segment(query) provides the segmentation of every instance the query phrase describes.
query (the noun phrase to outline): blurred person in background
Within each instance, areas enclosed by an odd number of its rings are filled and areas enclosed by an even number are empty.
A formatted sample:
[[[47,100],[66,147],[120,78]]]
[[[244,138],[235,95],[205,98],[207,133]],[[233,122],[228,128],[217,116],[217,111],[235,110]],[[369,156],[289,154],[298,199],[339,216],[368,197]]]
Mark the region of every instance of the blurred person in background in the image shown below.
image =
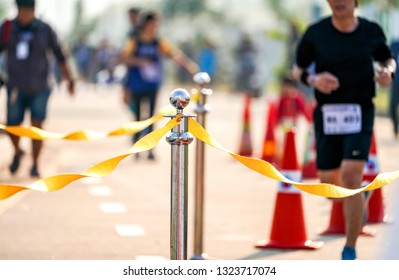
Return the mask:
[[[393,82],[390,88],[390,109],[389,107],[391,121],[392,121],[394,136],[396,140],[399,139],[399,118],[398,114],[399,96],[399,75],[395,75],[394,78]],[[399,61],[399,39],[395,39],[391,44],[391,49],[397,64]]]
[[[200,50],[198,54],[198,58],[197,59],[200,69],[201,72],[207,72],[210,77],[212,82],[213,82],[216,76],[217,72],[218,60],[216,50],[214,45],[210,40],[206,39],[203,44],[204,44],[202,48]]]
[[[137,121],[153,116],[156,108],[156,101],[159,90],[163,80],[162,58],[165,56],[172,58],[175,62],[184,67],[193,75],[198,71],[198,66],[179,50],[174,48],[162,38],[158,36],[158,31],[160,20],[159,15],[153,12],[148,12],[141,16],[139,24],[140,29],[137,36],[130,38],[126,44],[122,53],[122,58],[129,70],[127,83],[130,95],[130,100],[134,105],[135,111],[131,112],[136,116]],[[133,136],[133,142],[136,142],[142,135],[152,131],[153,125],[147,130]],[[142,105],[146,100],[149,104],[149,111],[145,117],[142,111]],[[148,159],[153,160],[154,156],[153,152],[149,150]]]
[[[102,39],[104,40],[101,40],[100,44],[96,51],[95,59],[96,69],[96,74],[97,78],[96,80],[98,83],[98,78],[100,73],[106,73],[109,77],[105,80],[109,79],[111,82],[113,77],[114,60],[116,57],[116,52],[110,44],[106,38]]]
[[[88,45],[86,37],[82,37],[74,47],[72,51],[76,62],[79,73],[81,77],[84,81],[88,81],[89,79],[89,69],[91,60],[92,50],[90,46]]]
[[[306,100],[303,93],[298,88],[297,82],[291,74],[285,74],[281,80],[281,84],[280,95],[277,101],[277,123],[282,127],[285,132],[289,128],[297,126],[297,123],[300,116],[304,116],[309,122],[311,118],[306,109]]]
[[[257,51],[248,35],[244,35],[241,40],[236,51],[236,56],[238,67],[238,72],[236,78],[236,84],[237,90],[246,94],[249,94],[254,97],[258,97],[260,93],[260,89],[256,85],[256,75],[257,67],[256,63]]]
[[[100,45],[100,47],[97,51],[96,60],[97,69],[96,76],[96,84],[108,85],[113,84],[117,82],[120,82],[121,78],[120,78],[115,75],[115,71],[118,61],[119,63],[118,52],[115,47],[111,46],[107,41],[108,40],[103,40]]]
[[[350,189],[356,189],[361,187],[364,167],[369,154],[374,124],[375,111],[373,101],[376,91],[376,83],[384,88],[389,86],[396,68],[396,63],[388,46],[382,28],[376,23],[356,15],[357,0],[327,0],[333,15],[322,19],[308,27],[297,47],[296,66],[294,70],[295,78],[310,86],[314,89],[317,105],[314,111],[314,126],[316,141],[317,166],[320,181],[341,186]],[[363,193],[359,193],[343,199],[343,209],[345,221],[346,241],[341,254],[341,260],[353,260],[357,258],[356,249],[356,243],[363,224],[365,204],[365,197]],[[308,67],[315,62],[315,72],[309,72]],[[377,61],[378,67],[375,72],[373,61]]]
[[[137,36],[138,32],[138,21],[140,13],[140,9],[138,8],[133,7],[128,10],[128,16],[130,27],[130,29],[128,33],[128,37],[133,37]]]
[[[31,119],[31,125],[41,129],[47,114],[47,106],[51,91],[51,87],[49,83],[49,75],[51,71],[51,61],[48,55],[51,52],[57,60],[62,70],[63,76],[68,82],[68,90],[71,95],[74,93],[74,82],[72,78],[71,72],[66,61],[66,57],[60,45],[55,32],[48,24],[40,20],[35,17],[35,0],[16,0],[16,3],[18,12],[16,18],[11,21],[10,37],[6,45],[0,45],[0,52],[6,51],[8,79],[7,86],[7,125],[12,126],[18,126],[23,122],[26,111],[30,111]],[[9,168],[11,174],[15,174],[19,168],[21,160],[25,152],[20,148],[19,137],[10,134],[10,136],[14,149],[14,154],[12,162]],[[40,177],[38,165],[40,153],[42,149],[42,141],[32,140],[32,157],[33,161],[30,171],[30,177]],[[4,26],[1,26],[0,33],[4,31]]]
[[[138,22],[140,13],[140,9],[135,7],[131,7],[128,11],[129,29],[127,36],[127,39],[137,37],[139,29]],[[128,107],[131,112],[135,112],[136,109],[134,103],[131,101],[131,97],[128,86],[129,75],[129,71],[126,71],[126,73],[122,81],[123,99],[123,101]]]

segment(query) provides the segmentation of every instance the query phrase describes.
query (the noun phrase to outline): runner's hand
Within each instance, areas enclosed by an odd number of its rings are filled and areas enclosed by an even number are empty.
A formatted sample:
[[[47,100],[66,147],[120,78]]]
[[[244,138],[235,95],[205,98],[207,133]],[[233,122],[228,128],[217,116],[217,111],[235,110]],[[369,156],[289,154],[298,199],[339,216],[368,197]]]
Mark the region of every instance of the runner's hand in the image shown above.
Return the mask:
[[[339,81],[337,77],[332,74],[328,72],[324,72],[317,74],[314,79],[313,86],[319,91],[325,94],[330,94],[334,91],[338,89],[339,85]]]
[[[374,77],[374,81],[378,83],[380,86],[385,88],[389,86],[391,84],[392,80],[392,73],[385,67],[381,68],[380,68],[376,71],[377,75]]]

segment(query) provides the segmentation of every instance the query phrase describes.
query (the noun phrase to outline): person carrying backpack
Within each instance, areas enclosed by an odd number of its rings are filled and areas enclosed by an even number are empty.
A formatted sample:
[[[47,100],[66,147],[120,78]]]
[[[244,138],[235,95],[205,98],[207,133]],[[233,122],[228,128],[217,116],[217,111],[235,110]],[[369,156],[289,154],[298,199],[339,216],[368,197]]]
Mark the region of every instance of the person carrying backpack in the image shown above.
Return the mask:
[[[48,54],[52,53],[59,64],[61,68],[65,78],[68,82],[68,91],[72,96],[74,93],[74,82],[72,78],[71,72],[66,61],[66,57],[59,43],[55,32],[48,24],[40,20],[35,17],[35,0],[16,0],[16,3],[18,12],[16,18],[12,19],[10,23],[5,22],[0,28],[0,33],[4,39],[4,33],[8,33],[7,38],[7,42],[0,40],[0,54],[5,52],[7,73],[8,78],[6,87],[7,89],[7,126],[19,126],[24,120],[25,111],[30,111],[31,119],[31,125],[35,127],[42,128],[45,119],[47,114],[47,106],[51,91],[48,76],[51,70],[50,66],[51,62]],[[9,168],[11,174],[15,174],[19,170],[21,159],[25,153],[21,148],[19,144],[19,137],[10,134],[11,141],[14,148],[14,154],[12,162]],[[33,162],[30,171],[31,177],[40,177],[38,165],[39,158],[42,148],[42,141],[32,140],[32,156]]]

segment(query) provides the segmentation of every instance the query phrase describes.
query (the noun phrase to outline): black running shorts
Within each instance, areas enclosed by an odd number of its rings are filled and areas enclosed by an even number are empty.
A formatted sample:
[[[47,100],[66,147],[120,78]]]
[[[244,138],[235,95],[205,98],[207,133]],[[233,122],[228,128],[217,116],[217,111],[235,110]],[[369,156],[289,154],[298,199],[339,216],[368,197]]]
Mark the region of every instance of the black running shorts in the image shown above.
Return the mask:
[[[371,143],[373,130],[375,112],[373,104],[365,106],[362,106],[362,128],[360,132],[355,134],[337,135],[325,135],[323,131],[323,120],[321,107],[317,106],[314,112],[314,122],[316,143],[317,165],[318,170],[329,170],[339,168],[343,159],[359,160],[367,160]]]

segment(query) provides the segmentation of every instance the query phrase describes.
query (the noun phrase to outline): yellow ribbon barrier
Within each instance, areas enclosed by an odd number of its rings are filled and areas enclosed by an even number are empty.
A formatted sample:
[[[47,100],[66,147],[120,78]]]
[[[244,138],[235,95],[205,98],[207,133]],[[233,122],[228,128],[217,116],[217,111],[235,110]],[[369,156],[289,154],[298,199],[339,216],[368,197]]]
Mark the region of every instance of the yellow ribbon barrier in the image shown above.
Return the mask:
[[[242,156],[229,151],[221,145],[197,122],[193,119],[189,118],[189,131],[198,139],[211,146],[217,149],[227,153],[247,167],[269,178],[290,184],[303,191],[314,195],[333,198],[340,198],[350,196],[363,191],[377,189],[391,183],[399,177],[399,169],[398,171],[383,173],[379,174],[371,183],[361,188],[355,189],[348,189],[330,184],[320,183],[303,183],[292,181],[281,174],[273,165],[266,161],[259,159]]]
[[[36,127],[8,126],[0,124],[0,128],[6,131],[11,134],[21,137],[27,137],[36,140],[47,140],[54,139],[73,140],[77,141],[90,140],[95,140],[102,139],[107,137],[118,136],[129,134],[134,134],[142,130],[161,119],[162,119],[164,114],[172,113],[176,111],[165,107],[159,113],[148,119],[143,121],[131,122],[125,124],[116,129],[109,132],[98,132],[90,130],[86,130],[78,131],[66,134],[55,133],[46,131]]]
[[[399,177],[399,171],[388,172],[379,174],[371,183],[361,188],[355,189],[348,189],[330,184],[310,183],[302,183],[293,181],[287,178],[283,175],[270,163],[259,159],[242,156],[229,151],[221,145],[197,122],[193,119],[189,118],[189,130],[196,138],[213,147],[227,153],[247,167],[269,178],[290,184],[305,192],[319,196],[335,198],[341,198],[349,196],[368,190],[374,190],[391,183]],[[23,190],[33,190],[45,192],[50,192],[60,190],[72,182],[85,177],[92,177],[96,178],[108,176],[118,165],[121,161],[132,154],[148,150],[154,148],[163,136],[175,126],[179,123],[180,119],[177,117],[168,122],[165,126],[154,131],[142,138],[125,153],[115,157],[106,160],[93,166],[80,174],[64,174],[52,176],[44,179],[39,180],[27,186],[5,185],[0,185],[0,200],[5,199]]]
[[[125,153],[115,157],[106,160],[91,167],[85,171],[79,174],[62,174],[53,176],[39,180],[27,186],[6,185],[0,184],[0,200],[5,199],[21,191],[28,190],[34,190],[44,192],[51,192],[60,190],[71,183],[82,178],[89,177],[98,178],[107,176],[118,166],[121,161],[132,154],[148,150],[154,148],[163,136],[175,126],[179,123],[179,119],[174,118],[163,127],[155,130],[142,138],[136,143]]]

